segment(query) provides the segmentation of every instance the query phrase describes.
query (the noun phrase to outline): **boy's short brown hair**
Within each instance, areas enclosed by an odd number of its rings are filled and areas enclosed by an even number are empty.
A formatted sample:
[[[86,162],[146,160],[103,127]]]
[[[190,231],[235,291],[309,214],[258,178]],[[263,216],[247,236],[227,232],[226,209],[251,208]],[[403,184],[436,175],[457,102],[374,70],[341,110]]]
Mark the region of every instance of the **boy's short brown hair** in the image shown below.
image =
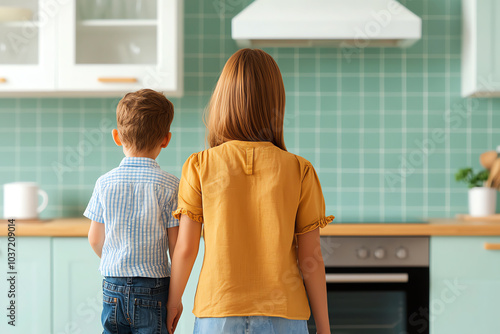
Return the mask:
[[[174,106],[162,93],[149,89],[141,89],[139,91],[128,93],[119,101],[116,112],[117,116],[117,128],[121,142],[135,152],[149,151],[156,148],[170,131],[170,126],[174,116]]]

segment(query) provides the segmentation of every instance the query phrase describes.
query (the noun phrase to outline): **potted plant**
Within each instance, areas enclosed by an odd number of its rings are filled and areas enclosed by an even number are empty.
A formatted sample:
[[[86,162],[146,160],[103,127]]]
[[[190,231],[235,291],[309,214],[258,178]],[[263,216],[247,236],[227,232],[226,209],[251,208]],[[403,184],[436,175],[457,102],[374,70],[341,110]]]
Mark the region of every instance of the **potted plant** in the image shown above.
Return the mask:
[[[473,168],[463,168],[458,171],[455,176],[456,181],[467,183],[469,188],[468,195],[469,212],[470,216],[481,217],[495,214],[496,210],[496,195],[497,197],[496,189],[484,186],[485,181],[488,180],[489,174],[489,170],[484,170],[474,174]]]

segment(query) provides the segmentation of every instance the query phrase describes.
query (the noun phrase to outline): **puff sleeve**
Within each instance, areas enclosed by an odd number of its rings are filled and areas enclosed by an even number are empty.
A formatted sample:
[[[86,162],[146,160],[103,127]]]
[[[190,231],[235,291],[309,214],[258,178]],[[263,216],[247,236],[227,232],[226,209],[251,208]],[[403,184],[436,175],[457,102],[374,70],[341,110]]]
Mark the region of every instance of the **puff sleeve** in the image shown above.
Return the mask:
[[[178,204],[177,209],[173,212],[173,216],[179,220],[182,214],[189,216],[192,220],[203,223],[203,218],[202,195],[201,191],[200,168],[198,158],[198,152],[190,156],[186,161],[182,169],[182,175],[180,180],[178,196]]]
[[[309,232],[319,227],[323,228],[328,224],[333,221],[334,216],[325,216],[325,202],[319,179],[312,165],[308,161],[304,168],[304,172],[301,187],[301,193],[296,217],[295,230],[295,234],[298,235]]]

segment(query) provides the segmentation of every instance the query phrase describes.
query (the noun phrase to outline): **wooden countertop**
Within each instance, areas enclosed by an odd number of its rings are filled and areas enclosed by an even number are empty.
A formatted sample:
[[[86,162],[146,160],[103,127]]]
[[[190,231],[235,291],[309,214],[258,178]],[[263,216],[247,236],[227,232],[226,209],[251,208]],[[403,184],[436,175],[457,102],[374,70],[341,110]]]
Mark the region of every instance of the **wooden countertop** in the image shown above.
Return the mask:
[[[16,237],[21,236],[43,236],[66,237],[87,237],[90,225],[90,220],[85,218],[61,218],[61,219],[30,221],[15,220],[15,233]],[[8,235],[8,224],[7,220],[2,220],[0,224],[0,236],[4,236]]]
[[[356,223],[352,224],[342,223],[334,223],[330,224],[321,230],[321,235],[344,236],[500,236],[500,222],[481,221],[480,219],[472,221],[467,221],[456,219],[430,219],[428,223],[396,223],[378,224]],[[64,218],[60,219],[37,221],[16,221],[16,236],[42,236],[65,237],[86,237],[90,226],[90,221],[85,218]],[[8,228],[6,219],[0,222],[0,236],[4,236],[8,235]]]
[[[321,230],[321,235],[342,236],[500,236],[500,222],[496,222],[476,220],[467,221],[459,219],[431,219],[426,223],[405,223],[367,224],[363,223],[357,224],[330,224]]]

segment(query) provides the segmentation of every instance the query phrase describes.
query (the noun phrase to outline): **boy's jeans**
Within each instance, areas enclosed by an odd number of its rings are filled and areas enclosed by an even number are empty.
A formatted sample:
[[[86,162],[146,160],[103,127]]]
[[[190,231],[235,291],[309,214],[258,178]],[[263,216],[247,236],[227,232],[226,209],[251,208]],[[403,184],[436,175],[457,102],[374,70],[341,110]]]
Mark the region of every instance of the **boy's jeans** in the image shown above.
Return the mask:
[[[128,333],[133,334],[137,333],[144,334],[168,334],[166,326],[166,307],[168,296],[169,282],[169,278],[119,277],[105,277],[103,281],[103,311],[101,317],[102,324],[104,329],[103,334],[123,334]]]

